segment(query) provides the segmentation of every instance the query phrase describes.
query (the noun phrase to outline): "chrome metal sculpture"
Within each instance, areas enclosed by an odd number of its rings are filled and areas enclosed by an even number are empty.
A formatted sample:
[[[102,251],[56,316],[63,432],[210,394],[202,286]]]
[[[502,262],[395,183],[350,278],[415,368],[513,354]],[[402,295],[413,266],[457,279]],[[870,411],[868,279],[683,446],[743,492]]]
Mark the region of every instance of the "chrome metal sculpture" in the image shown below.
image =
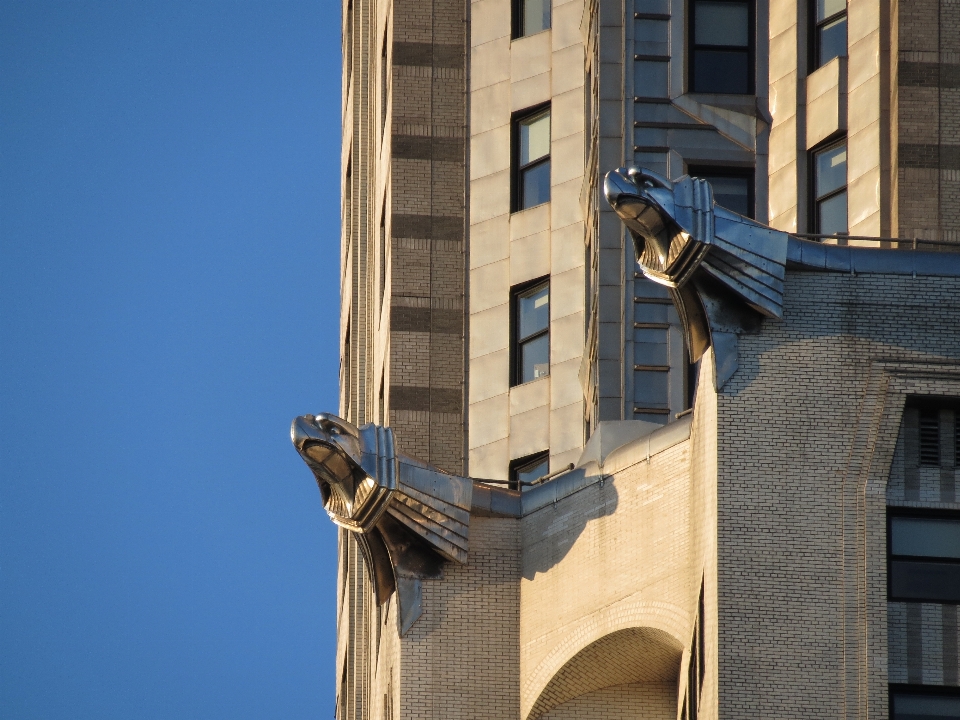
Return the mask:
[[[606,174],[604,189],[607,200],[629,231],[634,241],[637,260],[645,276],[669,288],[684,327],[691,358],[697,361],[711,345],[714,349],[717,389],[722,388],[737,369],[737,335],[755,328],[762,317],[782,318],[783,286],[788,248],[788,234],[767,227],[714,204],[711,186],[707,181],[686,176],[672,182],[652,171],[641,168],[621,168]]]
[[[378,603],[383,604],[396,590],[399,604],[400,632],[405,633],[421,614],[421,583],[423,579],[441,577],[443,560],[465,563],[467,557],[469,522],[473,485],[471,480],[443,472],[414,459],[395,453],[392,429],[371,424],[358,428],[342,418],[329,414],[299,416],[292,422],[291,435],[293,444],[314,475],[320,490],[324,507],[331,519],[357,539],[368,567]]]

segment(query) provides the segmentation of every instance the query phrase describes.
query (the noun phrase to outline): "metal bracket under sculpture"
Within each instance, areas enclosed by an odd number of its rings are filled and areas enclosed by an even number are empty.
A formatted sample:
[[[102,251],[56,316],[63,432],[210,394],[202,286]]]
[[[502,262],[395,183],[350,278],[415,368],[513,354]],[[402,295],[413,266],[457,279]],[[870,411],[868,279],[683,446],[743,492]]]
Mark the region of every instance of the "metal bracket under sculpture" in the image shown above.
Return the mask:
[[[783,283],[788,251],[788,236],[714,204],[712,189],[707,181],[686,176],[672,182],[652,171],[642,168],[621,168],[606,174],[604,189],[607,200],[633,237],[637,260],[646,277],[669,288],[683,326],[692,361],[699,360],[708,347],[714,347],[716,389],[721,389],[737,369],[737,335],[755,329],[763,316],[781,318],[783,310]]]
[[[314,475],[321,492],[324,508],[335,523],[353,534],[360,547],[369,570],[378,605],[384,603],[396,590],[399,607],[400,633],[404,634],[421,615],[421,580],[441,577],[444,559],[464,563],[467,557],[469,521],[473,487],[469,479],[445,473],[414,459],[395,453],[393,431],[370,423],[359,428],[334,414],[302,415],[294,420],[291,429],[291,441]]]

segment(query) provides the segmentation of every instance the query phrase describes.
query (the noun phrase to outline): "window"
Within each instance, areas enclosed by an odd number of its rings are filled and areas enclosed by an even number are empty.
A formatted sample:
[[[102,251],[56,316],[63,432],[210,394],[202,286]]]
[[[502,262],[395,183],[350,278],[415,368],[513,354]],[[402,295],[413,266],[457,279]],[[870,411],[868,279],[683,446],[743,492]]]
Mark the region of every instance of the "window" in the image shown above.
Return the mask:
[[[533,35],[551,28],[551,10],[552,0],[514,0],[514,38],[518,38]]]
[[[940,463],[940,414],[937,408],[924,408],[919,411],[919,465],[938,467]]]
[[[550,108],[539,110],[515,121],[515,175],[514,179],[515,191],[514,211],[518,211],[545,203],[550,201],[550,135],[551,131]]]
[[[690,87],[693,92],[736,94],[749,94],[753,92],[753,4],[744,0],[694,0],[691,4],[691,24]]]
[[[837,57],[847,55],[847,11],[846,0],[812,0],[815,4],[815,26],[813,36],[814,43],[813,54],[813,70],[820,67]]]
[[[389,83],[389,73],[390,69],[387,63],[388,59],[388,53],[387,40],[389,33],[387,28],[384,35],[381,52],[380,104],[381,108],[381,134],[385,129]]]
[[[713,188],[714,199],[718,205],[746,217],[753,218],[754,212],[753,169],[745,170],[691,166],[687,169],[689,175],[707,180]]]
[[[845,140],[813,153],[814,199],[814,217],[815,233],[825,235],[843,234],[847,232],[847,147]]]
[[[890,719],[895,720],[960,720],[960,692],[957,688],[928,686],[924,687],[897,685],[890,688]]]
[[[544,451],[534,455],[528,456],[511,462],[509,476],[510,483],[509,488],[520,491],[524,488],[523,483],[529,483],[549,474],[549,451]]]
[[[905,510],[892,512],[888,518],[888,586],[890,600],[944,603],[960,603],[960,514],[921,512],[912,513]]]
[[[535,284],[518,289],[512,292],[514,348],[514,372],[513,385],[519,385],[549,375],[550,366],[549,361],[549,281],[539,281]]]

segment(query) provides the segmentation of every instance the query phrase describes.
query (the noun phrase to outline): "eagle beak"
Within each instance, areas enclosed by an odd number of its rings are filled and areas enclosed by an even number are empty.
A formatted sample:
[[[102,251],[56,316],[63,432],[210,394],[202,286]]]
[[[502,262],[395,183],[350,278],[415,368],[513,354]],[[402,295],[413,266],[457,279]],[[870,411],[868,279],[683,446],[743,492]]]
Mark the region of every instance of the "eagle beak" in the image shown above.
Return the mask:
[[[305,442],[309,440],[319,440],[323,437],[319,428],[313,416],[307,415],[297,417],[292,423],[291,428],[291,440],[295,447],[299,452],[303,451]]]

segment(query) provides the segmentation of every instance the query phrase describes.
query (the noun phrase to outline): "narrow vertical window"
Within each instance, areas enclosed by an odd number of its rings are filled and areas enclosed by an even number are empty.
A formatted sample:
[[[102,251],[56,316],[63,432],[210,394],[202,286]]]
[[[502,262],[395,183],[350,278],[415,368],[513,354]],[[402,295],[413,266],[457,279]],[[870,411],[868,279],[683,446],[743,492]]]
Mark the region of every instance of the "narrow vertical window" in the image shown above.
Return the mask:
[[[526,288],[514,291],[512,301],[514,316],[513,320],[514,342],[514,372],[513,385],[519,385],[549,375],[550,367],[549,326],[550,313],[549,308],[549,280]]]
[[[525,483],[531,483],[548,474],[549,470],[549,451],[545,451],[516,460],[511,463],[509,472],[510,488],[516,490],[522,490]]]
[[[920,410],[919,419],[919,465],[938,467],[940,463],[940,433],[939,410],[934,408]]]
[[[381,313],[385,297],[385,286],[387,270],[386,252],[387,248],[385,222],[385,217],[386,209],[384,200],[384,206],[381,212],[379,231],[379,289],[380,307]]]
[[[691,4],[691,21],[690,88],[695,92],[733,94],[749,94],[753,92],[753,3],[742,0],[694,0]]]
[[[518,38],[533,35],[551,28],[551,12],[552,0],[514,0],[514,38]]]
[[[515,120],[515,210],[521,210],[549,202],[550,198],[550,147],[551,117],[549,108]]]
[[[388,30],[385,30],[381,53],[381,77],[380,98],[381,120],[381,132],[385,132],[386,123],[389,80],[389,75],[390,69],[387,64],[388,58],[387,38],[389,37]]]
[[[814,69],[821,67],[836,57],[847,55],[847,9],[846,0],[813,0],[815,7],[814,50]]]
[[[824,235],[833,235],[846,233],[848,228],[847,209],[847,147],[844,141],[813,153],[814,195],[814,216],[816,233]]]

